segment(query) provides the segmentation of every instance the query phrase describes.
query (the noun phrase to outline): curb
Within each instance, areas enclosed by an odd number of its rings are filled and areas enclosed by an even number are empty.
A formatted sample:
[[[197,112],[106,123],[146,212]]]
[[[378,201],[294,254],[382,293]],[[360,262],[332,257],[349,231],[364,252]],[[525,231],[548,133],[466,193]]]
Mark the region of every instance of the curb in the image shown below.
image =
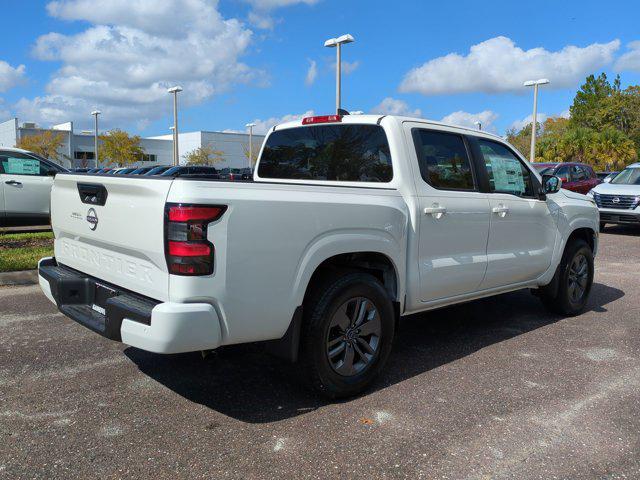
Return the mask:
[[[38,269],[32,270],[26,270],[22,271],[8,272],[0,273],[0,286],[23,285],[33,285],[39,283],[38,276]]]

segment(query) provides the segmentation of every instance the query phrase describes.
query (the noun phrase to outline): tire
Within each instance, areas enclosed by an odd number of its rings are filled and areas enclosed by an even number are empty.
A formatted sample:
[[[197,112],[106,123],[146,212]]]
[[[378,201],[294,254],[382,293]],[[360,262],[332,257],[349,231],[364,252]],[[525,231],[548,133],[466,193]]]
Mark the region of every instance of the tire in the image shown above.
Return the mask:
[[[391,299],[383,286],[374,276],[359,272],[343,272],[316,285],[304,305],[304,319],[301,341],[301,372],[311,387],[324,396],[333,399],[348,397],[358,394],[370,386],[385,365],[392,347],[395,325],[394,311]]]
[[[606,223],[604,222],[600,222],[599,226],[599,230],[600,232],[604,232],[604,231],[606,227]]]
[[[575,316],[583,311],[587,302],[593,282],[594,273],[593,252],[587,243],[581,239],[576,239],[567,245],[553,280],[549,285],[541,289],[540,296],[543,303],[550,311],[566,316]],[[557,288],[552,287],[557,281]]]

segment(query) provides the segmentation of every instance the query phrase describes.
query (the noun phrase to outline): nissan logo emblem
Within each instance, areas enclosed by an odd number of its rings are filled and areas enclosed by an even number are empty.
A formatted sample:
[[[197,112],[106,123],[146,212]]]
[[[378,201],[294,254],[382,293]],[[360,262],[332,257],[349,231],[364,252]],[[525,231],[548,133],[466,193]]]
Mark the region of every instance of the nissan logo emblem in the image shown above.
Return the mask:
[[[87,213],[86,219],[87,221],[90,225],[90,230],[95,231],[98,225],[98,218],[96,212],[93,208],[90,208]]]
[[[617,204],[617,203],[621,202],[620,201],[619,197],[614,197],[612,200],[612,202]]]

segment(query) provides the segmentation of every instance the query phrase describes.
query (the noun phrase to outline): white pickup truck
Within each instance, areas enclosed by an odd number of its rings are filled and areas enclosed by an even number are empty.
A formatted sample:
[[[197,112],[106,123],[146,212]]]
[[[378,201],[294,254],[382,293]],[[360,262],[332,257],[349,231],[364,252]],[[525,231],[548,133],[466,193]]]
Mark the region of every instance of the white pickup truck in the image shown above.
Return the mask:
[[[272,128],[263,145],[253,182],[231,182],[193,177],[157,177],[57,174],[52,191],[52,223],[55,236],[55,257],[42,259],[39,265],[40,284],[47,297],[67,316],[108,338],[151,352],[172,353],[215,349],[223,345],[265,341],[271,350],[300,364],[304,377],[319,391],[332,398],[353,395],[367,387],[383,367],[390,352],[397,322],[401,316],[524,288],[535,289],[547,307],[563,315],[575,315],[584,309],[592,284],[599,223],[598,210],[591,198],[561,189],[558,177],[541,178],[522,156],[499,137],[483,132],[405,117],[360,115],[312,117]]]

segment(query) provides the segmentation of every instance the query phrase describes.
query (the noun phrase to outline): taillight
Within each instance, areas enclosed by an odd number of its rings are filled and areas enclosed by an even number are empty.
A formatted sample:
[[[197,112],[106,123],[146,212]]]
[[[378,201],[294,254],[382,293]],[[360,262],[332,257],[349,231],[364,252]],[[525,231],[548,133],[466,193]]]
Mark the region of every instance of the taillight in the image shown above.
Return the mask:
[[[207,239],[207,228],[210,223],[219,219],[224,213],[227,207],[223,206],[189,205],[181,204],[167,204],[165,208],[165,250],[169,274],[193,276],[213,274],[215,246]]]
[[[338,115],[325,115],[327,116],[322,116],[306,117],[302,119],[302,125],[316,124],[321,123],[338,123],[342,121],[342,116]]]

